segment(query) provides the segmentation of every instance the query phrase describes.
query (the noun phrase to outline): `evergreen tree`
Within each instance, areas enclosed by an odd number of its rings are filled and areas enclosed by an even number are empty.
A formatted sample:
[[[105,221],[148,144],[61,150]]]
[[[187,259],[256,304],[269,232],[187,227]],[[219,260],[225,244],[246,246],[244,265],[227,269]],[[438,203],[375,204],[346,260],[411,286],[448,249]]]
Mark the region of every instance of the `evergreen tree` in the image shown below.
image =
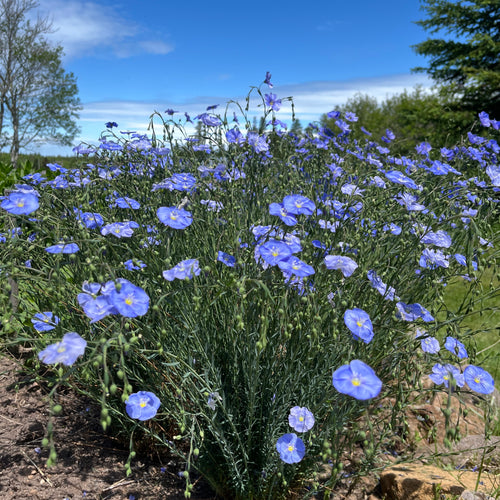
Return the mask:
[[[299,136],[302,134],[303,130],[301,122],[297,118],[293,119],[292,124],[290,130],[290,132],[298,136]]]
[[[414,71],[426,72],[442,87],[441,94],[447,93],[458,99],[461,109],[467,109],[475,113],[486,110],[493,118],[500,118],[500,0],[470,0],[466,1],[432,0],[422,0],[422,9],[427,13],[427,18],[416,23],[432,34],[438,33],[451,36],[451,39],[431,38],[413,46],[417,54],[431,58],[428,67],[416,67]]]

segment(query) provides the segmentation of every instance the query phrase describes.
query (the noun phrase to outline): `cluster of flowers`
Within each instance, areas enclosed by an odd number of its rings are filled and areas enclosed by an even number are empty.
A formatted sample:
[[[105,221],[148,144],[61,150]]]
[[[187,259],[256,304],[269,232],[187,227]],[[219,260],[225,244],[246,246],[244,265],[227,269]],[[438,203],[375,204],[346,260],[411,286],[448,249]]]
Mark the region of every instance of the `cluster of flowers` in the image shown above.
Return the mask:
[[[437,363],[432,367],[432,373],[428,376],[435,384],[439,385],[444,384],[447,389],[451,383],[453,389],[455,386],[462,387],[467,383],[470,389],[478,393],[485,394],[491,394],[494,390],[494,380],[490,373],[480,367],[473,365],[467,365],[461,373],[460,368],[448,363],[445,364]],[[447,335],[443,346],[460,360],[468,358],[468,354],[465,345],[457,339]],[[416,338],[421,338],[421,347],[424,352],[430,354],[437,354],[440,350],[440,345],[439,340],[432,336],[426,335],[424,331],[417,330]]]
[[[78,300],[92,323],[110,314],[120,314],[126,317],[135,317],[144,315],[147,311],[149,306],[149,298],[145,292],[125,279],[119,279],[115,282],[110,281],[103,285],[95,283],[84,283],[83,287],[84,293],[78,294]],[[37,354],[39,359],[46,364],[55,364],[60,363],[66,366],[70,366],[74,364],[78,357],[84,354],[87,344],[86,340],[75,332],[68,332],[63,336],[62,340],[48,346]],[[140,420],[147,420],[155,416],[160,405],[160,401],[155,394],[145,391],[140,391],[130,395],[125,402],[127,414],[132,418]],[[51,312],[36,313],[32,321],[34,328],[40,332],[50,331],[59,324],[59,318]],[[101,295],[97,295],[100,291]]]
[[[143,289],[123,278],[120,278],[115,281],[109,281],[104,284],[84,282],[82,286],[83,293],[78,294],[77,298],[80,305],[87,316],[91,319],[91,323],[98,321],[111,314],[119,314],[125,317],[132,318],[145,315],[149,307],[149,297]]]
[[[299,225],[310,218],[318,227],[335,233],[343,222],[359,222],[365,192],[374,185],[377,190],[395,186],[396,193],[389,201],[414,217],[429,211],[422,197],[423,187],[412,178],[412,172],[420,169],[435,175],[462,175],[445,162],[429,159],[430,144],[422,143],[416,148],[421,160],[388,157],[389,149],[382,146],[370,147],[370,153],[357,146],[346,152],[376,167],[378,173],[356,185],[357,175],[348,176],[338,191],[345,197],[341,199],[318,196],[314,201],[301,194],[289,194],[279,202],[269,203],[269,214],[289,228]],[[302,251],[304,232],[282,230],[274,226],[253,226],[251,230],[255,238],[254,258],[265,269],[275,266],[281,270],[286,283],[298,285],[301,293],[313,288],[313,283],[303,283],[304,278],[312,279],[317,270],[294,255]],[[84,282],[77,301],[92,324],[110,315],[121,315],[127,318],[144,316],[149,308],[149,297],[144,290],[125,279],[120,278],[104,283]],[[183,208],[195,199],[197,178],[190,173],[178,172],[152,186],[151,192],[162,190],[183,192],[187,197],[177,206],[162,206],[156,209],[157,219],[172,232],[188,228],[193,222],[193,213]],[[382,389],[382,383],[371,366],[357,358],[333,371],[332,386],[340,393],[358,400],[367,400],[377,397]],[[451,247],[452,239],[444,229],[437,230],[415,223],[412,230],[416,245],[434,245],[438,249],[426,247],[421,253],[416,274],[449,267],[451,257],[442,251]],[[430,378],[437,384],[455,384],[461,388],[466,382],[472,390],[486,394],[493,392],[494,382],[489,373],[471,364],[462,371],[452,364],[434,364]],[[396,317],[407,322],[433,322],[435,317],[420,303],[403,303],[393,287],[385,283],[373,268],[365,272],[369,285],[386,300],[395,302]],[[443,160],[463,155],[475,159],[483,166],[492,186],[476,178],[454,182],[454,189],[471,183],[498,191],[500,184],[500,167],[484,163],[492,152],[500,152],[495,140],[487,144],[488,151],[471,147],[464,150],[441,150]],[[68,332],[61,341],[48,346],[38,354],[43,363],[71,366],[84,353],[88,342],[75,332]],[[340,271],[343,282],[358,271],[358,251],[345,243],[339,245],[344,255],[338,255],[319,240],[310,243],[322,252],[322,262],[328,270]],[[104,217],[96,212],[83,212],[80,207],[74,209],[76,219],[86,228],[99,230],[102,236],[112,235],[118,238],[132,238],[140,225],[134,221],[112,222],[105,224]],[[40,195],[32,186],[19,185],[2,199],[1,207],[10,214],[24,216],[31,214],[38,209]],[[376,334],[368,312],[356,307],[343,311],[344,324],[354,340],[369,344]],[[132,418],[144,421],[156,416],[161,400],[152,392],[140,391],[130,395],[126,402],[126,412]],[[294,433],[288,433],[277,439],[276,448],[282,461],[289,464],[300,462],[306,454],[304,441]],[[245,138],[236,126],[225,134],[229,145],[249,145],[254,153],[270,158],[268,137],[249,131]],[[232,182],[245,178],[245,173],[234,166],[230,169],[219,163],[216,167],[198,166],[199,177],[211,180]],[[185,259],[162,273],[166,281],[192,279],[201,273],[199,259]],[[295,152],[299,155],[310,154],[309,146],[327,150],[330,144],[339,145],[335,136],[318,127],[316,136],[309,141],[297,138]],[[290,411],[288,423],[296,433],[306,433],[314,427],[314,414],[306,407],[295,406]],[[62,175],[44,185],[57,189],[87,185],[91,180],[77,172],[67,172],[59,166],[51,166]],[[141,210],[141,202],[110,189],[106,202],[109,208],[124,210]],[[345,160],[332,151],[332,163],[326,166],[324,177],[335,187],[345,173],[340,165]],[[36,331],[43,332],[55,329],[61,320],[51,312],[37,313],[32,321]],[[480,205],[472,194],[467,197],[469,204],[456,201],[460,219],[466,226],[478,212],[473,206]],[[349,133],[351,125],[358,118],[352,113],[346,113],[344,122],[337,111],[328,114],[335,119],[343,138]],[[81,250],[74,242],[60,242],[44,249],[49,253],[73,254]],[[468,357],[464,346],[457,339],[448,336],[444,346],[461,359]],[[145,136],[136,135],[125,147],[139,151],[152,148],[151,143]],[[422,350],[432,355],[439,351],[439,340],[427,336],[422,339]],[[211,113],[203,113],[195,117],[208,127],[219,127],[223,122]],[[276,113],[283,103],[273,93],[264,95],[266,108]],[[234,255],[218,250],[217,261],[228,267],[236,267],[237,261]],[[100,178],[110,181],[121,175],[120,168],[97,169]],[[362,219],[359,227],[366,229],[366,236],[376,236],[375,220]],[[217,212],[224,209],[223,203],[210,200],[200,200],[207,210]],[[138,259],[130,259],[123,263],[127,270],[139,270],[147,265]],[[401,235],[402,227],[394,223],[386,223],[381,231],[394,235]],[[222,398],[217,391],[209,394],[208,407],[215,411]],[[114,151],[123,149],[119,144],[103,140],[101,148]],[[491,120],[484,113],[479,115],[483,126],[498,127],[498,122]],[[453,257],[461,266],[468,266],[465,256],[456,252]],[[388,145],[396,136],[388,129],[382,140]],[[474,145],[482,144],[481,138],[469,133],[469,140]],[[209,151],[208,145],[193,145],[195,151]],[[30,179],[34,184],[42,182],[42,177],[33,175]],[[150,175],[142,167],[137,167],[137,174]],[[155,226],[146,226],[147,232],[156,232]],[[118,126],[113,121],[106,125],[109,129]],[[332,292],[328,298],[332,303],[336,296]],[[266,83],[271,87],[270,76],[266,75]],[[405,174],[396,166],[406,167]],[[313,220],[316,215],[326,219]],[[169,116],[176,112],[167,109]],[[165,153],[158,150],[157,157]]]
[[[338,392],[345,394],[360,400],[367,400],[378,396],[382,387],[382,382],[376,375],[373,369],[361,360],[354,360],[347,364],[342,366],[335,371],[332,378],[333,385]],[[305,455],[306,451],[304,441],[294,433],[287,433],[279,438],[276,444],[276,448],[281,458],[284,462],[290,464],[300,462]],[[309,431],[313,426],[315,422],[313,414],[305,407],[296,406],[290,410],[289,419],[289,424],[295,431],[300,433]]]

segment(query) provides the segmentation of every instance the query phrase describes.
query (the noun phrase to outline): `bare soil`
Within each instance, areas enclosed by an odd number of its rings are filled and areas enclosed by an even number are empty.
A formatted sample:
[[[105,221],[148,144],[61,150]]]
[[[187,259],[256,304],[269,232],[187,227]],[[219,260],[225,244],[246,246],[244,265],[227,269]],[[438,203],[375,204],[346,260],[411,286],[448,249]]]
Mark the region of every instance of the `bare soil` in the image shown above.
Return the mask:
[[[124,467],[129,451],[125,444],[102,431],[99,421],[100,409],[81,396],[70,392],[63,396],[63,412],[57,417],[54,428],[58,458],[56,466],[46,467],[49,450],[42,448],[41,442],[44,437],[49,416],[49,406],[46,399],[47,389],[20,372],[21,364],[12,357],[0,356],[0,499],[5,500],[19,500],[112,499],[116,500],[177,499],[184,498],[185,481],[177,475],[181,469],[177,461],[166,453],[152,458],[137,457],[132,464],[132,474],[127,478]],[[198,481],[190,497],[194,500],[208,500],[216,497],[202,481]]]
[[[69,391],[59,397],[64,411],[55,418],[54,435],[58,457],[56,466],[47,467],[48,450],[41,446],[49,418],[48,389],[23,372],[21,361],[12,356],[0,356],[0,500],[67,500],[84,499],[143,500],[184,499],[185,481],[179,475],[183,465],[166,450],[161,453],[138,453],[132,464],[132,474],[127,477],[124,466],[129,454],[128,445],[102,430],[99,419],[100,408],[79,394]],[[440,395],[435,401],[410,407],[407,416],[409,436],[419,435],[421,440],[414,456],[431,455],[444,435],[444,421],[441,409],[445,403]],[[347,473],[330,497],[336,500],[376,500],[382,497],[377,473],[352,481]],[[477,412],[474,397],[470,396],[468,406],[471,410],[468,417],[461,421],[460,430],[463,437],[480,438],[484,433],[484,421]],[[400,440],[392,452],[384,452],[380,457],[379,463],[389,466],[397,459],[391,453],[401,458],[409,451],[407,443]],[[461,468],[477,464],[477,458],[470,457],[467,449],[458,447],[450,464]],[[203,480],[196,480],[191,500],[215,500],[216,496]],[[356,464],[355,454],[345,459],[345,471],[349,473],[349,463]],[[497,471],[500,463],[497,448],[493,462]],[[476,447],[463,439],[464,448]],[[428,463],[425,459],[419,463]]]

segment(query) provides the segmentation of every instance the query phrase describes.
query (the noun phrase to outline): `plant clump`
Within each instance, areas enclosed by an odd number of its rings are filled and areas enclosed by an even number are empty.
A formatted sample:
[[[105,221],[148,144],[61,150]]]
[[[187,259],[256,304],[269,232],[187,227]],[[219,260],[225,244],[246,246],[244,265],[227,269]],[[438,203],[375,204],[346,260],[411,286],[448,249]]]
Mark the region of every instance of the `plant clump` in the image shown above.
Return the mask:
[[[468,388],[484,396],[494,391],[493,375],[475,364],[475,331],[462,326],[468,312],[498,291],[498,278],[491,272],[498,260],[499,145],[494,137],[500,123],[488,117],[489,127],[469,136],[467,143],[434,155],[430,145],[420,145],[411,157],[391,156],[392,133],[379,145],[372,136],[363,141],[350,138],[351,127],[358,127],[354,113],[336,116],[336,130],[312,124],[306,133],[295,135],[276,116],[291,99],[263,93],[271,78],[267,74],[265,83],[251,90],[263,101],[265,131],[252,128],[246,108],[231,102],[220,115],[212,108],[196,117],[202,133],[189,136],[183,120],[154,114],[151,118],[152,137],[136,133],[114,134],[112,121],[97,147],[79,146],[80,167],[67,169],[52,164],[56,176],[28,175],[3,194],[0,215],[0,294],[3,347],[22,344],[33,352],[27,364],[51,380],[52,415],[61,412],[57,390],[66,384],[100,402],[102,428],[130,437],[129,471],[138,441],[147,437],[185,461],[186,496],[190,497],[192,472],[200,473],[218,494],[226,498],[281,498],[293,491],[304,496],[333,490],[343,474],[342,458],[362,439],[364,456],[352,474],[361,475],[375,467],[377,453],[390,447],[411,393],[421,386],[422,375],[456,395]],[[466,289],[460,307],[451,309],[443,298],[448,284]],[[46,440],[52,464],[56,457],[50,422]],[[325,465],[329,478],[310,482]],[[389,419],[381,401],[392,400]]]

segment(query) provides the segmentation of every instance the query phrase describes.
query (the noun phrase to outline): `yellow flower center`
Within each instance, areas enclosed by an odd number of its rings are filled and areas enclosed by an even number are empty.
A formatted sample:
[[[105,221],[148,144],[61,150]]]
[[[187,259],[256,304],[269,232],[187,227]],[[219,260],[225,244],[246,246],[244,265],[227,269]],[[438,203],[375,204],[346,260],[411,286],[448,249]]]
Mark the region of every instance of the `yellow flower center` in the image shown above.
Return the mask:
[[[175,213],[171,213],[170,216],[171,220],[176,220],[178,217],[179,216]]]
[[[299,419],[300,422],[304,421],[304,417],[302,416],[300,416]]]
[[[351,382],[352,382],[352,385],[357,387],[358,386],[362,383],[361,382],[359,379],[360,378],[354,377]]]
[[[24,202],[23,200],[19,200],[17,203],[17,206],[21,208],[24,206]]]
[[[141,401],[140,403],[140,407],[143,408],[148,404],[144,401]]]
[[[359,319],[356,323],[358,327],[362,327],[363,325],[363,324]]]
[[[57,352],[60,353],[66,352],[64,351],[66,350],[65,346],[61,345],[57,348]]]
[[[293,445],[289,445],[288,447],[288,451],[292,452],[294,449]]]
[[[278,256],[279,254],[279,252],[278,252],[275,250],[271,252],[274,257]]]
[[[481,381],[479,377],[475,377],[474,380],[475,383],[479,384]]]
[[[132,306],[133,301],[131,297],[127,297],[125,300],[125,303],[130,306],[131,304]]]

